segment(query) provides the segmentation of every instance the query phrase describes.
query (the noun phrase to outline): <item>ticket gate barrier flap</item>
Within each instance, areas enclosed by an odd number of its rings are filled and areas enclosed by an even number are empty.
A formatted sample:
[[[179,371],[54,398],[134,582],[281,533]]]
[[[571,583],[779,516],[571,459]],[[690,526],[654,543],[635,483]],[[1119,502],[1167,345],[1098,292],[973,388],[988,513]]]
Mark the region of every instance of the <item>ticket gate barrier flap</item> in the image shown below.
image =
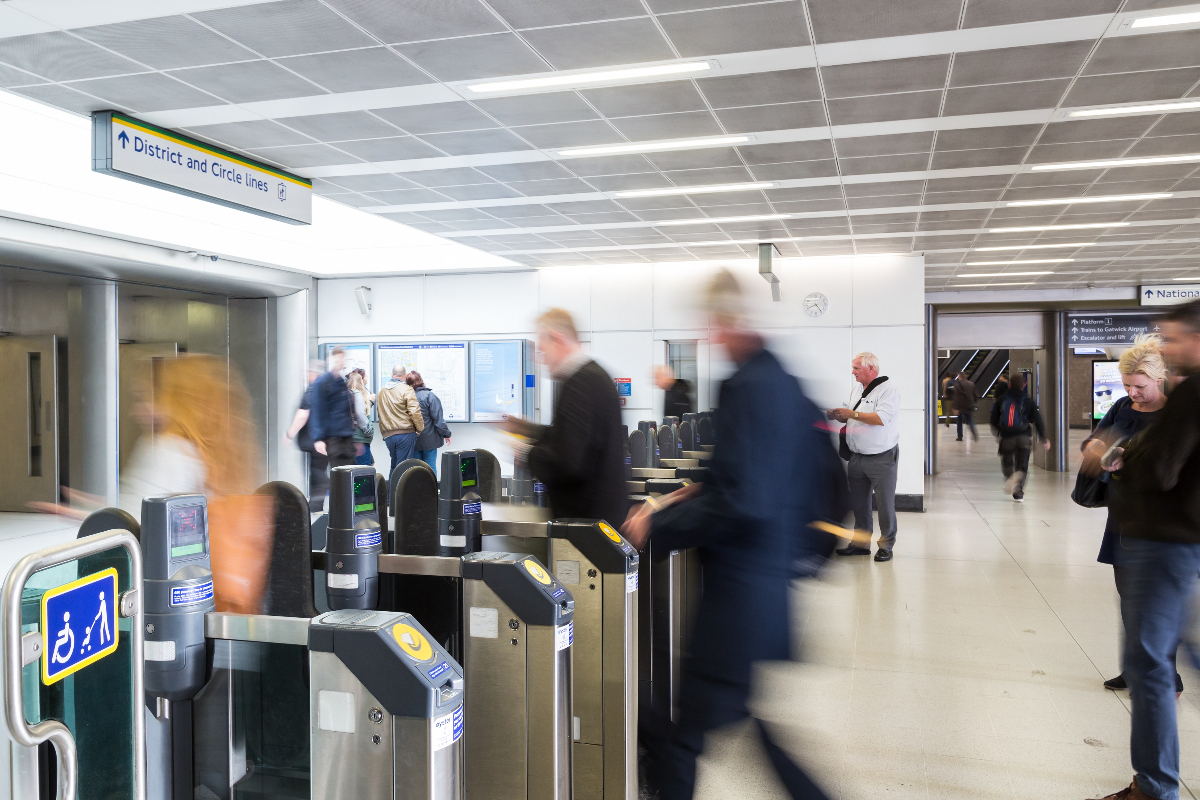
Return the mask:
[[[462,669],[442,648],[432,642],[419,622],[407,613],[343,610],[315,617],[309,628],[311,675],[310,703],[313,769],[312,800],[459,800],[463,793],[464,682]]]
[[[438,485],[438,556],[459,556],[480,550],[479,534],[482,500],[479,490],[480,476],[479,457],[474,450],[445,451],[440,455],[441,473]]]
[[[383,535],[378,515],[376,495],[376,472],[372,466],[339,466],[331,470],[326,552],[337,556],[327,561],[325,592],[329,607],[335,610],[349,608],[367,609],[377,607],[379,593],[377,558],[382,549]]]
[[[637,761],[638,569],[640,560],[635,550],[609,525],[595,520],[561,519],[545,522],[483,522],[485,544],[492,541],[528,552],[541,552],[559,580],[571,590],[575,599],[573,660],[574,786],[576,800],[620,800],[637,797]]]
[[[114,529],[46,548],[22,557],[10,570],[3,587],[5,716],[8,730],[16,745],[12,750],[14,767],[40,755],[37,771],[47,769],[46,755],[33,750],[46,742],[52,744],[55,757],[53,775],[59,800],[86,800],[114,795],[146,800],[144,661],[132,655],[144,651],[144,620],[141,597],[143,578],[140,544],[130,531]],[[125,577],[118,577],[118,594],[108,609],[117,620],[115,649],[103,657],[75,661],[66,673],[47,681],[38,662],[62,652],[58,640],[46,642],[49,631],[40,628],[49,621],[38,619],[44,593],[58,588],[63,598],[71,586],[98,576],[94,573],[73,581],[87,559],[116,549],[126,550]],[[39,789],[15,767],[13,787],[27,797]],[[79,635],[70,649],[81,653],[89,622],[79,621]],[[120,726],[129,732],[123,735],[116,732]],[[26,622],[25,611],[34,617]]]

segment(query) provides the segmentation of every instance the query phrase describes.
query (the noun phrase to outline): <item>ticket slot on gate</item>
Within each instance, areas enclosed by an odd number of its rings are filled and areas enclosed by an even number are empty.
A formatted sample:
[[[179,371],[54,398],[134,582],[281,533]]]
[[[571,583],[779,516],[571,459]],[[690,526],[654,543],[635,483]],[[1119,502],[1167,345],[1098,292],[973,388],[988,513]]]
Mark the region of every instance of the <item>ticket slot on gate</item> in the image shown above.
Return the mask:
[[[192,754],[193,746],[193,700],[205,684],[206,652],[203,615],[216,607],[209,553],[207,501],[202,494],[178,494],[145,498],[142,503],[140,540],[145,574],[145,701],[154,718],[147,728],[151,788],[178,800],[192,797],[194,782]]]
[[[311,800],[460,800],[463,796],[465,701],[463,669],[447,652],[436,644],[413,616],[398,612],[339,610],[313,618],[309,628],[311,757],[312,761]]]
[[[623,800],[637,795],[636,739],[637,735],[638,595],[639,555],[609,524],[597,520],[563,519],[546,522],[483,521],[484,547],[541,554],[559,580],[575,597],[573,662],[574,746],[574,787],[576,800]]]

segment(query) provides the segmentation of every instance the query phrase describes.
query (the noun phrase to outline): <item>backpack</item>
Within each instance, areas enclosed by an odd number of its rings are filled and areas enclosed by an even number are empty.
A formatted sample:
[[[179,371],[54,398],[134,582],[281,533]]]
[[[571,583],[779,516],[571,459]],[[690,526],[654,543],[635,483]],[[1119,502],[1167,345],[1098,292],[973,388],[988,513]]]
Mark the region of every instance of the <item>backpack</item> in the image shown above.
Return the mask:
[[[1002,433],[1016,434],[1024,433],[1028,430],[1029,422],[1027,417],[1025,400],[1023,396],[1014,397],[1007,394],[1002,401],[1000,412],[999,428]]]

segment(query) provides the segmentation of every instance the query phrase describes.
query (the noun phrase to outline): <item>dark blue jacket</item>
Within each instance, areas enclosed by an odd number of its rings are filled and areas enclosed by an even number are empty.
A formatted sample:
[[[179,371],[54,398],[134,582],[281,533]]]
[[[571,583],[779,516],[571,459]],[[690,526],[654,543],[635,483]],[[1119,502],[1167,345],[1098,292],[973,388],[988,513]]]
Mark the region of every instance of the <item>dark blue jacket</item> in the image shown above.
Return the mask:
[[[762,350],[722,384],[715,424],[715,450],[700,496],[654,514],[651,533],[654,547],[663,550],[697,547],[703,570],[703,593],[695,622],[688,670],[719,680],[748,685],[753,662],[790,658],[789,588],[795,558],[810,547],[808,522],[817,517],[818,470],[824,461],[814,448],[830,449],[829,435],[820,429],[821,414],[803,394],[798,383],[769,351]]]
[[[313,442],[326,441],[332,438],[352,436],[354,428],[350,395],[344,378],[327,371],[313,382],[314,394],[308,425]]]

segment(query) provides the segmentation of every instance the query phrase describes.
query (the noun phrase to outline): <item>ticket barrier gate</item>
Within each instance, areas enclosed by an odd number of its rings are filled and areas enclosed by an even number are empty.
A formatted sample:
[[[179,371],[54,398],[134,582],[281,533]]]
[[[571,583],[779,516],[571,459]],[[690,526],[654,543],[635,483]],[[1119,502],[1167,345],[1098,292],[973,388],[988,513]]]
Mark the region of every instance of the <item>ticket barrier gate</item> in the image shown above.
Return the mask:
[[[112,529],[33,552],[16,562],[7,576],[1,600],[4,616],[4,699],[6,724],[15,745],[10,749],[13,797],[67,800],[100,800],[115,796],[146,800],[145,716],[143,712],[144,664],[142,658],[144,628],[142,559],[138,541],[129,531]]]
[[[418,461],[393,474],[395,522],[386,552],[375,556],[380,583],[380,611],[404,608],[420,621],[430,641],[461,662],[465,679],[464,794],[470,800],[569,800],[572,796],[572,755],[571,648],[573,641],[574,597],[536,559],[524,554],[460,551],[479,543],[477,499],[473,498],[479,467],[474,451],[443,452],[441,494],[428,466]],[[320,571],[337,555],[314,550],[311,566]]]

